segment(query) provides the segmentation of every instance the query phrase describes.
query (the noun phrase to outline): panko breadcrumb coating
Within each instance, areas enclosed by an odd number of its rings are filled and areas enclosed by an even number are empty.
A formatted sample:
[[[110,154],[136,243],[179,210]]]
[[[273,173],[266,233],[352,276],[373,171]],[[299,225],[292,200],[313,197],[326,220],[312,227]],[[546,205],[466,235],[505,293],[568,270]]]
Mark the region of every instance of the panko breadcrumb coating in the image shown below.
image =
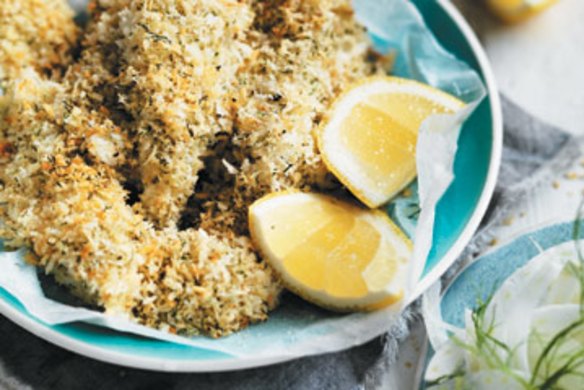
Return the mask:
[[[0,0],[0,88],[9,80],[19,76],[24,68],[31,67],[46,75],[59,75],[71,61],[71,52],[76,44],[78,36],[78,30],[72,18],[73,14],[66,1],[62,0]]]
[[[92,19],[82,37],[81,54],[60,81],[50,80],[30,69],[10,83],[0,106],[0,208],[3,223],[1,234],[9,247],[31,247],[29,259],[90,303],[148,326],[182,334],[204,333],[217,338],[267,318],[268,311],[275,307],[281,287],[273,273],[252,246],[247,229],[247,206],[266,193],[286,189],[321,189],[339,186],[327,173],[312,136],[331,103],[347,84],[384,69],[370,52],[365,30],[354,21],[348,0],[191,0],[101,0],[91,5]]]

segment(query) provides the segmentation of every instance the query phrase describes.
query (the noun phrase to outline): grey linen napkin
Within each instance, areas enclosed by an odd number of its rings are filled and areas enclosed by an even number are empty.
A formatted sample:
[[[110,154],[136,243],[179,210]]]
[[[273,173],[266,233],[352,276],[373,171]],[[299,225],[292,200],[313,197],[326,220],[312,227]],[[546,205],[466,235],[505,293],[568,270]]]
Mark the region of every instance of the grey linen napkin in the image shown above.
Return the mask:
[[[95,361],[79,356],[48,343],[32,335],[0,316],[0,389],[102,389],[106,390],[127,389],[153,390],[164,389],[254,389],[347,389],[380,388],[384,386],[382,379],[399,352],[399,344],[405,340],[412,325],[421,320],[418,303],[414,303],[394,325],[388,334],[359,347],[347,351],[302,359],[269,367],[235,372],[211,374],[175,374],[155,373],[119,367]],[[536,120],[507,99],[503,99],[505,127],[503,162],[497,188],[488,212],[476,236],[457,262],[443,279],[444,286],[451,281],[458,271],[484,250],[490,240],[490,231],[526,193],[570,164],[580,153],[579,142],[564,131]]]

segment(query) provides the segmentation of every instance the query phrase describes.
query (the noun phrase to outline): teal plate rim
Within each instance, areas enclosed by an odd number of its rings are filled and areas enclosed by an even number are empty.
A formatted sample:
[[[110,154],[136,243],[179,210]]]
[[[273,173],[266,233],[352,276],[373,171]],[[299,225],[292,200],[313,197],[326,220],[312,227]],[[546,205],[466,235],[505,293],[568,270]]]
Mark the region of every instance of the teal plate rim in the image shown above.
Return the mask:
[[[470,240],[486,211],[496,184],[501,158],[503,133],[501,107],[495,80],[488,60],[478,40],[458,10],[448,0],[414,0],[439,41],[449,50],[465,60],[480,73],[487,87],[488,95],[463,128],[459,140],[461,147],[457,153],[455,165],[455,180],[437,207],[437,217],[432,248],[420,289],[426,289],[449,268]],[[244,359],[209,350],[148,339],[78,323],[50,326],[39,321],[29,315],[18,301],[4,290],[0,288],[0,313],[37,336],[66,349],[100,361],[135,368],[169,372],[218,372],[264,366],[298,358],[306,355],[289,355],[248,358]],[[475,153],[486,155],[485,159],[469,169],[468,161],[472,161]]]

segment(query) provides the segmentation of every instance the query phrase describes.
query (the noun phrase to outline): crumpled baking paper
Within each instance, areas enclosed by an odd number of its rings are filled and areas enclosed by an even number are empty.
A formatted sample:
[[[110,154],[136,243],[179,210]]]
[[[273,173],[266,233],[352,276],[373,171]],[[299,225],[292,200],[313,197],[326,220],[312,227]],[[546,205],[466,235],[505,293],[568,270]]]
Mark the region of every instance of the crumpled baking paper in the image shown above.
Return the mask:
[[[387,331],[394,322],[403,307],[422,293],[416,290],[432,243],[435,207],[453,179],[453,163],[461,124],[486,93],[484,87],[476,72],[442,48],[427,27],[414,5],[407,0],[354,0],[357,19],[367,27],[377,50],[384,53],[395,52],[396,58],[393,74],[422,81],[451,93],[469,104],[465,109],[454,115],[442,115],[429,118],[420,129],[418,148],[418,193],[421,210],[418,223],[407,218],[403,208],[412,206],[401,198],[393,202],[393,214],[399,223],[414,240],[415,248],[406,288],[407,294],[403,302],[386,309],[372,313],[336,314],[320,309],[288,295],[280,307],[272,313],[268,322],[254,325],[234,335],[220,339],[213,339],[202,336],[188,338],[174,335],[141,326],[122,318],[113,317],[91,310],[64,304],[45,297],[35,267],[25,264],[23,251],[0,253],[0,286],[18,300],[34,318],[48,325],[64,324],[79,321],[134,334],[223,353],[228,356],[280,359],[337,351],[361,344]],[[73,5],[79,10],[84,0],[76,0]]]

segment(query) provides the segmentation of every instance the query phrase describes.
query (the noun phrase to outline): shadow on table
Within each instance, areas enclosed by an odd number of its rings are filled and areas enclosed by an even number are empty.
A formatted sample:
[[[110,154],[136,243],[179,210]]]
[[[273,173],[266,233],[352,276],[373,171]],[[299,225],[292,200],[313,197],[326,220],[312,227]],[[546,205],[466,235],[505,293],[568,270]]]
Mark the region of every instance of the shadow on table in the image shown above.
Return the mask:
[[[151,372],[120,367],[92,360],[62,349],[40,339],[0,316],[0,389],[9,386],[19,389],[29,386],[35,389],[57,389],[61,390],[78,389],[88,390],[93,389],[115,390],[120,389],[160,390],[203,389],[329,389],[354,389],[361,386],[366,372],[382,354],[383,344],[381,340],[377,339],[362,346],[348,351],[303,359],[264,368],[225,373],[207,374],[171,374]],[[12,378],[8,383],[2,377],[2,370]]]

